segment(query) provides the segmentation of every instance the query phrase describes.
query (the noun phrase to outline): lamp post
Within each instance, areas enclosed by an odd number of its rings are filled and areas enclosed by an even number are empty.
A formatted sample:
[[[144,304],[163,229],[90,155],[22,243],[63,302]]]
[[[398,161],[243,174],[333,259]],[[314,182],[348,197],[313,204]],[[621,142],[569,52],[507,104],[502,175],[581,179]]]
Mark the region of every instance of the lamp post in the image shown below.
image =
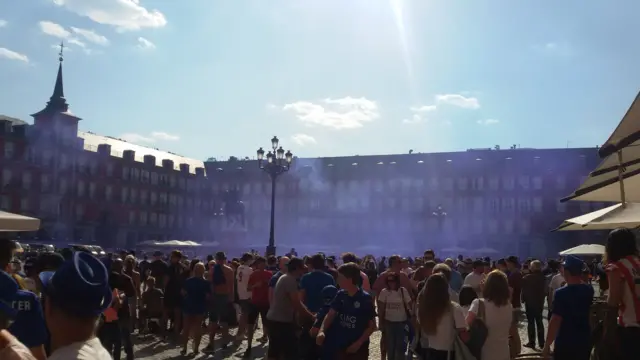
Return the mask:
[[[443,209],[442,205],[438,205],[436,209],[432,212],[432,216],[434,216],[437,220],[440,231],[442,231],[443,225],[443,223],[447,215],[447,212]]]
[[[270,176],[271,182],[271,203],[270,226],[269,242],[266,250],[267,256],[271,255],[275,255],[276,251],[274,234],[275,222],[275,203],[276,181],[278,176],[289,170],[293,159],[293,155],[290,151],[286,151],[279,144],[279,140],[275,135],[271,140],[271,144],[272,150],[266,154],[266,163],[264,160],[265,156],[265,152],[261,147],[257,151],[258,166]]]

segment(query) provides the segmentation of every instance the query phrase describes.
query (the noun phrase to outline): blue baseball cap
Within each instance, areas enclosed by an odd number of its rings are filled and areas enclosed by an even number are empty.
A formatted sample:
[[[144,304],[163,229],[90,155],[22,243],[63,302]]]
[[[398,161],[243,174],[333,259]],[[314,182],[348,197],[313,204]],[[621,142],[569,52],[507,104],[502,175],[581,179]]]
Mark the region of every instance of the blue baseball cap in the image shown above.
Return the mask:
[[[333,300],[337,294],[338,290],[335,286],[331,285],[326,285],[322,290],[321,295],[323,299],[328,300]]]
[[[65,261],[56,272],[46,271],[38,274],[43,286],[43,294],[53,303],[67,313],[82,317],[90,317],[99,315],[111,305],[113,297],[109,282],[109,273],[103,263],[91,254],[84,252],[75,252],[71,258]]]
[[[0,270],[0,312],[2,312],[10,318],[15,318],[18,312],[17,310],[13,308],[13,303],[16,299],[19,288],[18,284],[12,276],[6,272]]]
[[[568,271],[573,275],[578,275],[587,269],[586,263],[580,258],[574,255],[567,255],[564,260],[562,264],[563,268]]]

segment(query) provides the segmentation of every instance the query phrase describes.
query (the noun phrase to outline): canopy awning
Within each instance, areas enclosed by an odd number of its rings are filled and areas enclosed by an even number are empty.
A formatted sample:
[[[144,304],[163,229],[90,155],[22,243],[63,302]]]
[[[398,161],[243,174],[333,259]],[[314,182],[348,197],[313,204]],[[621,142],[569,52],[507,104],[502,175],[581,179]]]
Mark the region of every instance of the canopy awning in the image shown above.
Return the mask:
[[[0,232],[4,232],[37,231],[40,227],[40,220],[36,218],[29,217],[17,214],[1,211],[0,212]]]
[[[605,159],[572,194],[562,199],[563,202],[570,200],[609,202],[640,202],[640,178],[636,177],[640,174],[640,93],[639,93],[615,130],[599,150],[599,155]],[[624,185],[624,200],[622,196],[621,185],[619,181],[619,169],[622,169],[622,177]]]
[[[640,226],[640,203],[626,203],[625,208],[621,204],[617,204],[586,214],[566,220],[555,230],[560,231],[591,230],[607,230],[621,227],[628,228],[635,228]]]
[[[584,244],[563,251],[558,254],[562,256],[571,255],[578,255],[576,256],[585,255],[604,255],[605,251],[605,246],[597,244]]]

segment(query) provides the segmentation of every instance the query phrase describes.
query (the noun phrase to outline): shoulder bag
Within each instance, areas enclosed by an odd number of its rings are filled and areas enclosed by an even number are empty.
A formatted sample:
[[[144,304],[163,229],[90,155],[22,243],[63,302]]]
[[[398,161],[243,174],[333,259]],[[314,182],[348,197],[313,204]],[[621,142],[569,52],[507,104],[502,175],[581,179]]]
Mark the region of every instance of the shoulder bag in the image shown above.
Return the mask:
[[[450,305],[449,309],[452,326],[452,336],[453,340],[452,347],[448,354],[448,360],[477,360],[471,352],[465,343],[460,338],[458,334],[455,321],[454,307]]]
[[[485,304],[484,299],[478,299],[479,305],[478,309],[478,313],[471,325],[469,330],[470,336],[469,340],[466,344],[470,351],[474,356],[477,360],[481,360],[482,349],[488,335],[488,329],[485,322]]]

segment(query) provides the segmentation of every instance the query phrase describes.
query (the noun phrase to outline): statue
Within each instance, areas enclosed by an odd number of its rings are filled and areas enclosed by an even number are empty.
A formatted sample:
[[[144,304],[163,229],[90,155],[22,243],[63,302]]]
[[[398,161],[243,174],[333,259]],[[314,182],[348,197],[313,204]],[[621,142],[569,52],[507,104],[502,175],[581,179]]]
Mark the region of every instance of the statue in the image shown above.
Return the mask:
[[[239,187],[228,189],[223,193],[223,209],[227,222],[227,228],[233,228],[237,226],[244,228],[245,224],[245,208],[244,203],[240,199],[240,191]]]

